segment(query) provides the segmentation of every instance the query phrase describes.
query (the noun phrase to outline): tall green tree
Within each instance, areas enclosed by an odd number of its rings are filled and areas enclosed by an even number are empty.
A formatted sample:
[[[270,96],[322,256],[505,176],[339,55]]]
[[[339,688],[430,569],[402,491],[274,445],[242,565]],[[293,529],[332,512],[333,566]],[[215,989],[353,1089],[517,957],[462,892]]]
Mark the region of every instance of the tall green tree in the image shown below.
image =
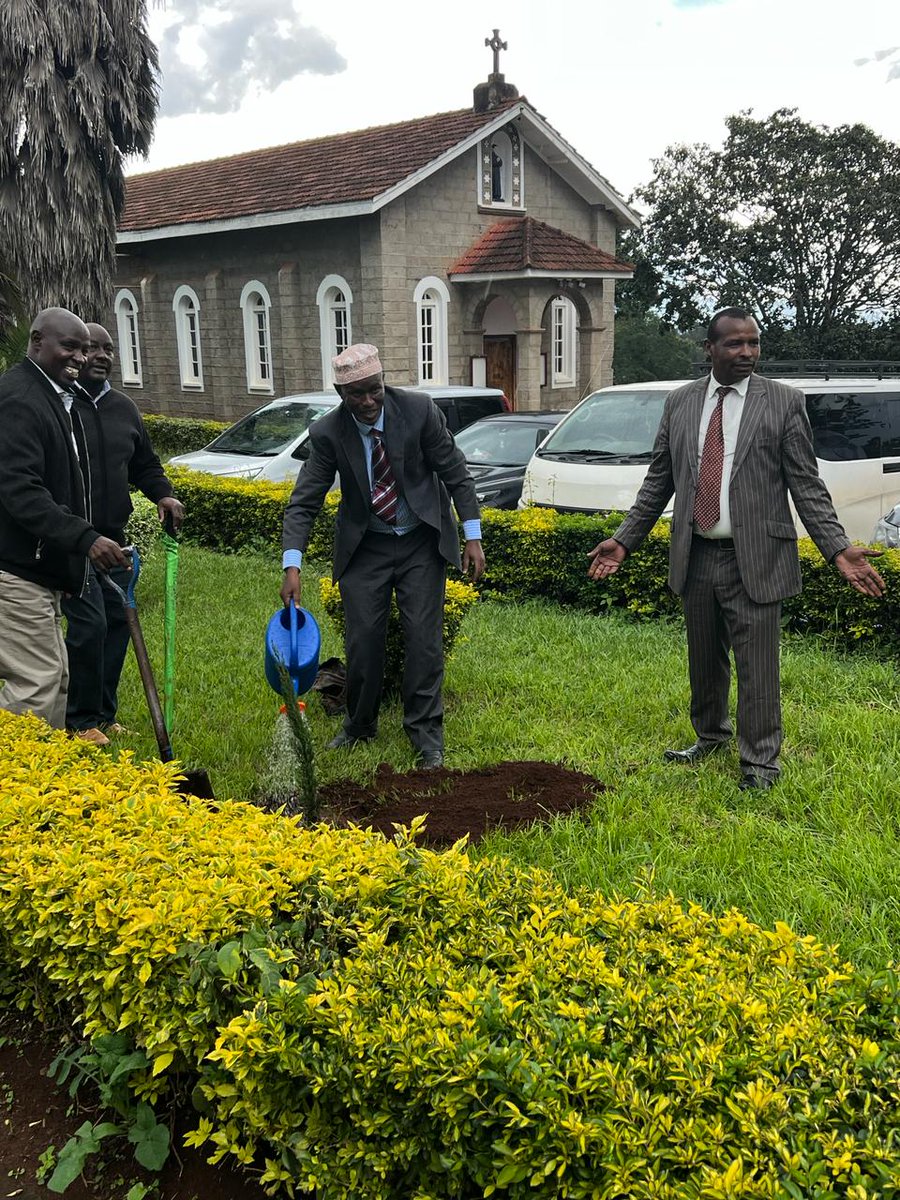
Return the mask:
[[[831,129],[803,122],[793,109],[781,109],[761,121],[746,113],[728,117],[726,142],[718,151],[705,144],[672,146],[654,164],[654,177],[634,198],[649,211],[634,259],[647,262],[644,293],[656,287],[658,308],[665,320],[686,330],[720,304],[742,304],[755,312],[764,328],[793,329],[810,353],[825,353],[834,329],[864,319],[882,319],[900,310],[900,147],[859,124]]]
[[[692,378],[694,361],[702,361],[704,356],[701,347],[692,339],[665,326],[659,317],[651,314],[617,314],[615,324],[615,348],[613,364],[614,383],[619,384],[657,380]]]
[[[124,201],[123,158],[149,149],[158,103],[158,59],[146,28],[146,0],[0,0],[0,257],[10,264],[29,312],[56,303],[73,309],[88,319],[101,314],[109,302],[115,258],[115,229]]]

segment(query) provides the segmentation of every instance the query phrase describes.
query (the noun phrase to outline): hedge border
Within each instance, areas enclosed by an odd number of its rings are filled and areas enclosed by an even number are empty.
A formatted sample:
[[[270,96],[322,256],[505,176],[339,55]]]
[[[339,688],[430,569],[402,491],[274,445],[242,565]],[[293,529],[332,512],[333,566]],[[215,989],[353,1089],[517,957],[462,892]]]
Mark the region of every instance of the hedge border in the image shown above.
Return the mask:
[[[599,613],[621,609],[638,619],[680,616],[680,602],[667,587],[669,524],[660,521],[639,551],[629,557],[622,569],[600,586],[587,577],[588,550],[616,529],[623,514],[587,515],[563,514],[551,509],[530,508],[519,511],[483,510],[482,520],[487,569],[478,589],[483,596],[513,601],[542,599]],[[784,602],[784,625],[793,631],[824,635],[846,647],[864,646],[900,654],[900,550],[886,550],[876,563],[888,586],[882,600],[863,597],[847,585],[834,568],[825,562],[809,538],[799,542],[804,591]],[[280,554],[282,519],[293,485],[228,479],[177,469],[170,474],[187,511],[184,532],[185,539],[214,550],[228,552],[255,549]],[[339,493],[331,492],[314,527],[306,555],[312,561],[330,562]]]

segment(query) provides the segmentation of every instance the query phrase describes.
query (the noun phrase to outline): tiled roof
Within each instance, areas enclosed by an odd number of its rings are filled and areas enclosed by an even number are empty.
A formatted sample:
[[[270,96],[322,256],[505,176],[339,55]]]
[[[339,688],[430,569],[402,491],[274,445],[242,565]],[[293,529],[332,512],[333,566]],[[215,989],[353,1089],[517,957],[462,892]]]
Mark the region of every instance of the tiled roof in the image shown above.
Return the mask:
[[[527,216],[503,219],[490,227],[478,241],[450,267],[448,275],[519,273],[529,269],[538,271],[629,273],[634,269],[631,265],[572,235]]]
[[[138,231],[190,223],[223,220],[312,207],[370,200],[418,171],[494,120],[504,109],[521,102],[521,98],[487,112],[477,113],[470,108],[368,129],[279,146],[129,177],[126,181],[126,205],[118,226],[121,231]]]

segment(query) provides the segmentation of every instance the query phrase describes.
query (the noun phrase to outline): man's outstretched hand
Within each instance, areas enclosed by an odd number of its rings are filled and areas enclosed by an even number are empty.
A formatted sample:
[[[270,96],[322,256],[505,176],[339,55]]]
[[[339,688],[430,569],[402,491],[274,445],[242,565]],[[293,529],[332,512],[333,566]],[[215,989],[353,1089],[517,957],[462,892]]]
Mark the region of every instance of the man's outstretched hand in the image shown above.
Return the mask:
[[[595,580],[602,580],[617,571],[627,555],[625,547],[613,538],[608,538],[596,545],[587,555],[592,561],[588,569],[588,576]]]
[[[877,598],[884,594],[885,586],[883,578],[868,562],[869,558],[880,557],[883,552],[855,546],[850,546],[837,554],[833,561],[841,575],[861,594]]]

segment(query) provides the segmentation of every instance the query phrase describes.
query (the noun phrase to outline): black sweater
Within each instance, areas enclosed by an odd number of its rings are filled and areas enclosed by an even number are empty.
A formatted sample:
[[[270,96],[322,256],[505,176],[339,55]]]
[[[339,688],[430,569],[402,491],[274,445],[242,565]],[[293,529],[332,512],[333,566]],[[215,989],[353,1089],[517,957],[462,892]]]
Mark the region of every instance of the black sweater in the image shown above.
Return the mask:
[[[87,520],[84,481],[72,434],[80,441],[80,455],[86,457],[83,431],[76,413],[71,419],[52,384],[42,372],[27,359],[0,376],[0,569],[52,589],[80,593],[87,573],[87,551],[99,534]]]
[[[74,407],[83,425],[88,448],[90,467],[91,521],[99,532],[123,545],[125,526],[132,511],[130,487],[137,488],[154,503],[173,494],[173,489],[152,446],[138,409],[131,398],[111,388],[94,404],[85,393],[78,392]]]

